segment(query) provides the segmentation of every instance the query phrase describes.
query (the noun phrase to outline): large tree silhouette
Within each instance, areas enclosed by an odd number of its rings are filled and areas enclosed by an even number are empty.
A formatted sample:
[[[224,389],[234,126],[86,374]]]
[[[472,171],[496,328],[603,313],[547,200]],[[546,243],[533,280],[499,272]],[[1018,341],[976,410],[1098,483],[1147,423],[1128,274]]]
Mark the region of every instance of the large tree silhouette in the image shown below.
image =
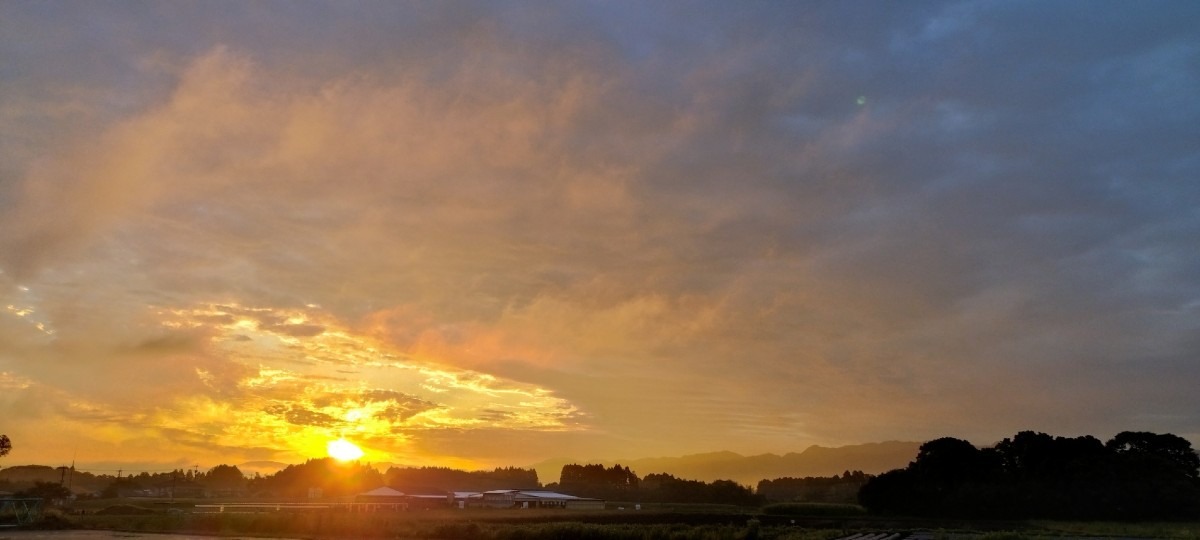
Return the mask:
[[[1105,444],[1090,436],[1070,438],[1025,431],[990,448],[978,449],[966,441],[948,437],[922,444],[917,458],[904,469],[891,471],[869,480],[859,491],[859,502],[871,512],[964,517],[1041,518],[1116,518],[1133,519],[1194,517],[1200,514],[1200,459],[1187,440],[1174,435],[1124,431]]]
[[[0,457],[7,455],[12,449],[11,441],[7,435],[0,434]]]

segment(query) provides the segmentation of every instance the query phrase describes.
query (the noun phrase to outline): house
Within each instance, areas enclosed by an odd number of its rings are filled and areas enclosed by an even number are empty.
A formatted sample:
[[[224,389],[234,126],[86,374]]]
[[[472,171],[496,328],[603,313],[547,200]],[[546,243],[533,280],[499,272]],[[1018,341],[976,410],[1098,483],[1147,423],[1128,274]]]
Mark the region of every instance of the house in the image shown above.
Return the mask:
[[[604,509],[605,500],[579,497],[550,491],[538,490],[494,490],[481,493],[479,499],[479,506],[490,508],[557,508],[587,510],[600,510]],[[470,501],[470,497],[465,500]]]

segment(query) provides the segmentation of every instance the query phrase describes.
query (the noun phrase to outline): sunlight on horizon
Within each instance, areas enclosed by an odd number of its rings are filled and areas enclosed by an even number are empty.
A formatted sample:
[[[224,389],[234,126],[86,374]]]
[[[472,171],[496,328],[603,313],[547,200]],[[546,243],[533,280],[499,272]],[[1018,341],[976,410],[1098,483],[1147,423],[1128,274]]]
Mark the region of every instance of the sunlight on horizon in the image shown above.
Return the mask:
[[[172,331],[205,335],[204,350],[221,361],[197,364],[193,370],[202,395],[176,401],[174,411],[152,422],[186,430],[182,417],[194,421],[201,418],[216,428],[211,434],[228,446],[259,447],[306,456],[334,454],[329,442],[350,433],[368,448],[349,460],[369,454],[372,460],[393,461],[430,460],[428,453],[419,443],[440,430],[475,430],[562,431],[583,429],[577,407],[545,387],[452,366],[427,357],[416,357],[407,351],[352,328],[317,308],[291,309],[223,303],[202,303],[190,307],[157,309],[161,326]],[[350,449],[340,442],[338,451]]]
[[[354,461],[364,456],[364,452],[357,446],[343,438],[329,442],[327,446],[327,451],[330,457],[343,462]]]

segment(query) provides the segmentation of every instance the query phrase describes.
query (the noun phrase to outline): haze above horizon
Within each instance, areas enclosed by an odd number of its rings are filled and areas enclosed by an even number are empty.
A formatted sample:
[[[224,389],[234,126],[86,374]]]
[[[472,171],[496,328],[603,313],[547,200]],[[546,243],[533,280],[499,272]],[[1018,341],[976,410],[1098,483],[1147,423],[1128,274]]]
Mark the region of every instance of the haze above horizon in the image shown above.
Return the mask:
[[[136,463],[169,467],[268,460],[290,463],[361,449],[364,460],[472,469],[533,463],[556,456],[674,456],[724,449],[746,455],[952,435],[984,446],[1023,429],[1106,438],[1125,430],[1173,433],[1200,444],[1200,100],[1200,4],[1192,2],[839,2],[833,3],[441,2],[431,4],[207,1],[152,2],[0,2],[0,428],[14,447],[2,464]]]

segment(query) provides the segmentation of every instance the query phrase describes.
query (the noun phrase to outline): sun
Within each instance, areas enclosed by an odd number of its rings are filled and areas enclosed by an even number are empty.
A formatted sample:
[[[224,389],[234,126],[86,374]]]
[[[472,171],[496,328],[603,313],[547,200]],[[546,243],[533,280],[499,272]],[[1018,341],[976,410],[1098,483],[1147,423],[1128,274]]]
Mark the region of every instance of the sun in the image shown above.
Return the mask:
[[[365,454],[362,450],[352,443],[343,438],[327,443],[327,451],[329,456],[339,461],[352,461],[360,458]]]

